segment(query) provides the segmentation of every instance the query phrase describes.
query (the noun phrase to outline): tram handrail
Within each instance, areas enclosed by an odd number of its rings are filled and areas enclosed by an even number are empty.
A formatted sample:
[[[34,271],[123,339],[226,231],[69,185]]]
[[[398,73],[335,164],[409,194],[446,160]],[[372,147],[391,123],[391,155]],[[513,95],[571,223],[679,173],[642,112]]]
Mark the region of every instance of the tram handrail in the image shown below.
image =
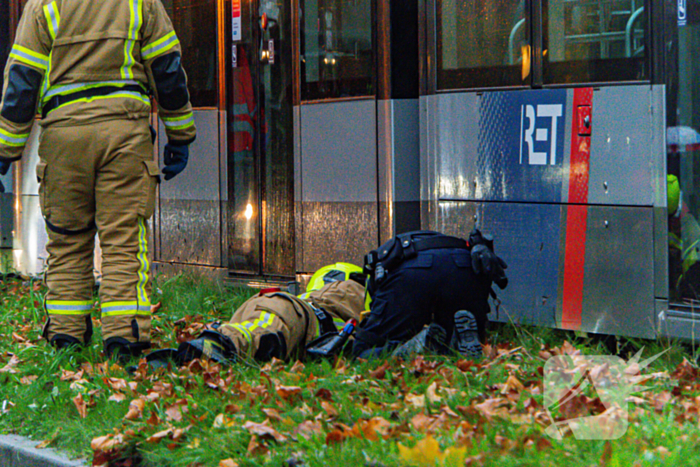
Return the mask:
[[[633,30],[634,25],[639,17],[644,11],[644,7],[642,6],[635,11],[630,17],[627,23],[625,33],[625,49],[627,57],[632,57],[632,44],[631,46]]]
[[[526,19],[524,18],[515,24],[510,33],[509,37],[508,56],[510,65],[514,65],[516,62],[513,55],[514,49],[514,44],[515,36],[519,30],[525,23]]]

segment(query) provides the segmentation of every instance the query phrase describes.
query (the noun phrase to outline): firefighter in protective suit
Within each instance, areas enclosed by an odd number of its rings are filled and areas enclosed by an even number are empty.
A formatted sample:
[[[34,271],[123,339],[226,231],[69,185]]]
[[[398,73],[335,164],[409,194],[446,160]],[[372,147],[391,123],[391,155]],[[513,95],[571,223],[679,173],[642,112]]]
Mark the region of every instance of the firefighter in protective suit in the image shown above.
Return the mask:
[[[188,145],[194,141],[196,133],[179,41],[160,0],[29,0],[25,7],[5,71],[5,81],[0,108],[0,172],[6,172],[10,162],[20,159],[38,108],[42,117],[37,176],[40,182],[40,205],[47,229],[49,258],[45,279],[48,289],[44,305],[49,316],[42,334],[58,348],[87,343],[91,337],[94,235],[98,233],[103,253],[103,277],[100,290],[103,344],[108,355],[136,355],[150,346],[151,324],[148,237],[148,221],[154,210],[155,190],[159,177],[158,164],[152,160],[153,143],[149,126],[151,95],[155,98],[168,138],[164,156],[166,181],[185,169],[188,158]]]
[[[493,253],[493,239],[474,229],[467,240],[430,231],[418,231],[401,234],[366,255],[364,271],[369,277],[367,292],[371,299],[369,315],[362,320],[356,333],[352,352],[355,357],[368,358],[386,355],[390,352],[400,356],[427,351],[449,354],[451,348],[468,357],[480,357],[489,310],[488,297],[491,292],[491,283],[495,282],[501,289],[507,287],[508,280],[504,271],[506,263]]]
[[[215,361],[253,358],[259,361],[267,361],[273,358],[288,360],[296,356],[303,356],[305,348],[316,339],[336,335],[349,320],[359,321],[364,305],[365,278],[360,267],[347,263],[337,263],[320,269],[312,276],[306,293],[299,296],[277,290],[263,290],[248,300],[235,311],[230,321],[213,330],[206,331],[197,339],[180,344],[175,359],[181,363],[197,358],[206,357]]]

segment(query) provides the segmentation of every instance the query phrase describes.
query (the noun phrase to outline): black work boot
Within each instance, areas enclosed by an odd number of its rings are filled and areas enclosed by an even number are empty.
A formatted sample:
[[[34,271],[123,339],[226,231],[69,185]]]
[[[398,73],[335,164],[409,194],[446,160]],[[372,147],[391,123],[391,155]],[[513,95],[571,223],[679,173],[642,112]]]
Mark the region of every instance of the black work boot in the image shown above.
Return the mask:
[[[178,360],[183,363],[198,359],[206,358],[218,363],[229,363],[235,359],[236,353],[236,348],[230,338],[216,331],[206,330],[196,339],[186,342],[181,343],[178,348]]]
[[[124,363],[131,359],[141,356],[144,350],[150,349],[150,343],[146,342],[139,342],[133,343],[122,337],[111,337],[104,341],[104,351],[108,359],[115,357],[119,362]]]
[[[479,340],[477,323],[476,319],[472,313],[466,310],[460,310],[455,313],[454,318],[455,325],[452,342],[454,348],[463,356],[467,358],[478,358],[482,356],[482,346]]]
[[[446,332],[443,327],[436,323],[431,323],[425,327],[413,337],[393,351],[392,356],[406,359],[412,354],[448,354],[448,348],[446,342]]]
[[[55,347],[57,351],[70,350],[79,350],[83,348],[84,344],[74,337],[68,335],[62,334],[57,334],[51,339],[50,344]]]

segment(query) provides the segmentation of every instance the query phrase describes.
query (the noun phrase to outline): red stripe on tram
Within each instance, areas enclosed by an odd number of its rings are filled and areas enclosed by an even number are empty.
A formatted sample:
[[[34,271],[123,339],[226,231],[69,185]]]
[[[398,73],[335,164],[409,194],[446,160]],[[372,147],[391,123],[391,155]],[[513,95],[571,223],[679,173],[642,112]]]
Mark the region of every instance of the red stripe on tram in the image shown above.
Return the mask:
[[[579,106],[592,106],[593,88],[576,88],[574,92],[572,115],[572,125],[568,201],[566,223],[562,321],[561,326],[565,329],[575,330],[580,329],[582,320],[582,310],[586,237],[590,146],[590,136],[579,136]]]

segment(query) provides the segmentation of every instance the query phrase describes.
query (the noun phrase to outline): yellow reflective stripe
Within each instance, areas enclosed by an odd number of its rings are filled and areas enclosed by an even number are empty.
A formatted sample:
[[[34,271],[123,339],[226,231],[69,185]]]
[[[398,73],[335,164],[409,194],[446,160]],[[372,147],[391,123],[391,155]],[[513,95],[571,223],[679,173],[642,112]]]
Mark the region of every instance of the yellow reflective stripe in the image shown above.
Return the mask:
[[[119,316],[131,316],[135,315],[144,316],[150,316],[151,314],[150,309],[149,311],[136,309],[132,309],[130,310],[126,310],[102,311],[102,317]]]
[[[105,302],[102,304],[102,308],[122,307],[129,306],[137,306],[138,302],[136,300],[133,300],[129,301],[115,301]]]
[[[81,316],[91,315],[91,310],[60,310],[50,309],[52,310],[47,309],[48,314],[51,315],[62,315]]]
[[[263,311],[258,319],[255,320],[250,327],[246,326],[251,331],[255,330],[256,328],[260,326],[260,324],[265,318],[268,314],[267,312]]]
[[[114,301],[103,303],[101,307],[102,309],[102,316],[129,316],[136,315],[149,316],[151,315],[150,308],[150,303],[140,304],[136,301]]]
[[[183,116],[173,117],[162,117],[163,123],[166,129],[173,130],[179,130],[183,129],[188,128],[194,125],[194,117],[193,112],[189,112]]]
[[[118,92],[104,96],[99,96],[77,99],[73,101],[63,104],[53,109],[50,113],[56,110],[79,102],[83,102],[87,103],[92,102],[98,100],[123,97],[126,98],[130,98],[141,101],[141,102],[150,107],[150,101],[141,94],[140,93],[124,92]]]
[[[131,85],[142,85],[138,81],[132,80],[115,80],[113,81],[105,81],[89,83],[78,83],[67,85],[62,85],[51,87],[44,97],[44,102],[55,96],[65,95],[96,88],[107,87],[123,87]]]
[[[121,69],[121,77],[124,79],[133,79],[133,70],[132,68],[135,63],[133,52],[136,41],[139,39],[139,33],[142,23],[142,0],[129,0],[130,18],[128,40],[125,41],[124,50],[124,63]]]
[[[29,133],[23,134],[14,134],[0,128],[0,144],[12,147],[21,147],[25,145],[29,137]]]
[[[60,14],[56,3],[55,1],[50,4],[44,6],[43,8],[46,19],[48,24],[49,30],[52,40],[55,40],[59,29],[60,21]]]
[[[154,42],[142,48],[142,59],[147,60],[162,54],[166,52],[171,49],[178,44],[179,44],[179,40],[176,35],[175,31],[173,31]]]
[[[49,65],[49,57],[19,45],[14,44],[10,52],[10,56],[23,63],[40,69],[46,71]]]
[[[139,280],[137,284],[137,296],[140,302],[147,303],[149,299],[146,293],[146,285],[149,278],[148,273],[149,269],[148,252],[148,246],[145,222],[143,218],[139,218],[138,222],[139,230],[139,246],[137,256],[140,266],[138,272]]]
[[[252,336],[250,332],[243,326],[239,323],[230,324],[232,323],[227,323],[223,326],[227,326],[232,328],[236,330],[241,333],[248,342],[252,342]]]

